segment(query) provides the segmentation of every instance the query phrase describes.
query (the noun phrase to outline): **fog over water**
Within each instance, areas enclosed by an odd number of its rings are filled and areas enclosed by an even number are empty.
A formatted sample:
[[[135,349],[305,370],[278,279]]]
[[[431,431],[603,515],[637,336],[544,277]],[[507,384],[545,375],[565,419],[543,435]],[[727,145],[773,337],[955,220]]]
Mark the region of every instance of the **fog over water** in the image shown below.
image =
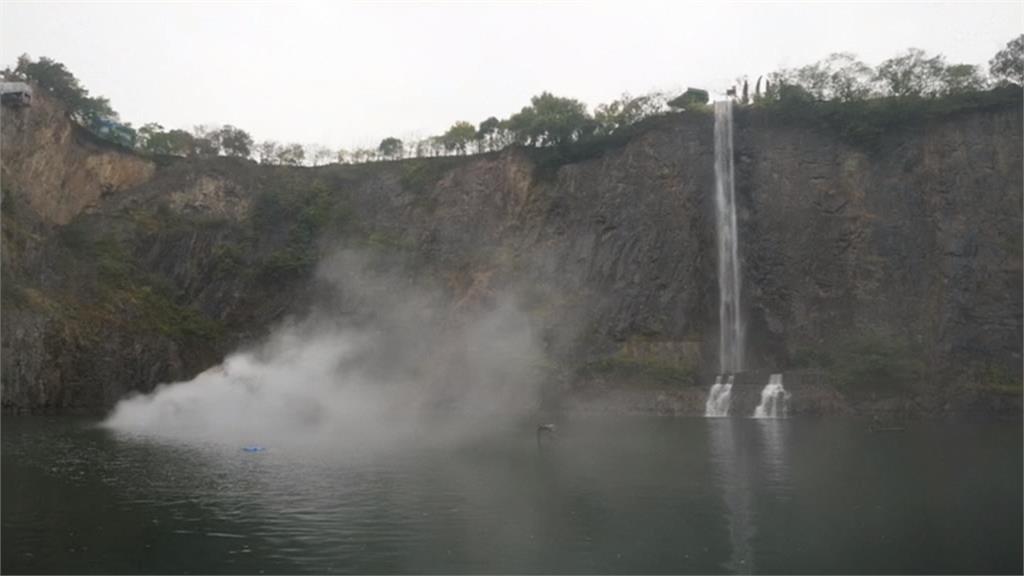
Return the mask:
[[[183,439],[267,445],[323,443],[338,446],[350,440],[377,445],[419,437],[428,430],[432,439],[455,440],[482,427],[493,428],[533,413],[538,405],[540,380],[536,369],[542,358],[531,324],[511,294],[484,294],[451,307],[444,304],[440,291],[413,286],[394,266],[382,265],[374,257],[345,250],[326,259],[317,274],[327,290],[308,316],[283,322],[263,341],[233,353],[220,364],[187,381],[162,384],[153,393],[123,399],[104,424],[114,430]]]

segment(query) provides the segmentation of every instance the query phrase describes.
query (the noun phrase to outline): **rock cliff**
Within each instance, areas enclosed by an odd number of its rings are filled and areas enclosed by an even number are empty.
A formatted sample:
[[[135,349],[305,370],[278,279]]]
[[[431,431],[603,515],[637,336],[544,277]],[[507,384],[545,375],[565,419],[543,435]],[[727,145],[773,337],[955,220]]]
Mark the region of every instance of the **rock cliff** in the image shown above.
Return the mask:
[[[44,98],[32,109],[3,109],[2,403],[9,410],[104,410],[125,394],[196,374],[316,300],[316,262],[340,246],[398,258],[409,282],[438,286],[456,317],[464,306],[486,306],[496,292],[513,292],[540,329],[546,349],[550,398],[579,409],[638,409],[698,414],[717,365],[717,285],[714,219],[712,117],[699,111],[660,118],[629,139],[567,158],[558,152],[513,148],[485,155],[312,168],[262,166],[239,159],[146,158],[93,139]],[[749,314],[751,368],[791,372],[799,383],[798,412],[829,412],[888,408],[933,414],[975,410],[1019,413],[1022,375],[1022,117],[1019,101],[958,111],[886,129],[869,147],[853,144],[828,129],[785,122],[760,109],[742,110],[737,117],[737,183],[745,307]]]

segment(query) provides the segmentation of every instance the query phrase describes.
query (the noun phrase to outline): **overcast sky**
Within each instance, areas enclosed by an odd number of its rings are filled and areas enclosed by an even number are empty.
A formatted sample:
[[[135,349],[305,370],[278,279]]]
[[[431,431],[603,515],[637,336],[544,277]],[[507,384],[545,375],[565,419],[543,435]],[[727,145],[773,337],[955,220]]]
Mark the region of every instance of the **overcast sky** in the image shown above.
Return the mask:
[[[545,90],[579,99],[592,106],[622,94],[696,86],[722,91],[734,78],[812,62],[836,51],[852,51],[872,65],[910,46],[944,54],[951,61],[984,64],[1013,37],[1024,32],[1024,2],[904,3],[785,3],[593,2],[385,3],[311,2],[95,3],[4,2],[0,6],[0,64],[13,65],[18,55],[47,56],[65,63],[94,95],[106,95],[124,119],[137,125],[154,120],[169,128],[189,128],[197,124],[232,124],[249,130],[256,139],[323,143],[332,147],[375,146],[384,136],[415,137],[439,133],[458,119],[477,123],[490,115],[504,117],[526,105],[530,96]]]

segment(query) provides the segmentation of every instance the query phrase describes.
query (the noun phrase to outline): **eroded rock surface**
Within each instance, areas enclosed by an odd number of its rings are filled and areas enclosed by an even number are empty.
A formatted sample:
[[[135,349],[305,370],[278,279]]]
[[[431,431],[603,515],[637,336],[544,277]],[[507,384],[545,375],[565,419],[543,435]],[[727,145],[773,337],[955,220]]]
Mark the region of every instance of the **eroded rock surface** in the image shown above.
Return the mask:
[[[400,262],[408,283],[441,291],[451,316],[493,305],[499,294],[513,294],[535,323],[547,357],[550,398],[581,409],[633,409],[676,414],[699,414],[717,366],[717,277],[714,222],[712,117],[698,112],[669,117],[630,140],[570,163],[552,163],[550,153],[514,148],[486,155],[313,168],[271,167],[235,159],[145,158],[90,139],[45,98],[26,112],[3,109],[3,406],[12,409],[103,410],[126,394],[195,375],[235,348],[258,340],[288,315],[301,315],[325,290],[314,274],[320,257],[341,247]],[[786,125],[747,109],[737,115],[737,181],[744,302],[750,321],[748,354],[752,369],[819,374],[794,380],[796,412],[852,412],[895,403],[929,415],[974,410],[1019,413],[1022,345],[1021,294],[1022,117],[1019,104],[961,112],[888,130],[872,148],[852,145],[828,130]]]

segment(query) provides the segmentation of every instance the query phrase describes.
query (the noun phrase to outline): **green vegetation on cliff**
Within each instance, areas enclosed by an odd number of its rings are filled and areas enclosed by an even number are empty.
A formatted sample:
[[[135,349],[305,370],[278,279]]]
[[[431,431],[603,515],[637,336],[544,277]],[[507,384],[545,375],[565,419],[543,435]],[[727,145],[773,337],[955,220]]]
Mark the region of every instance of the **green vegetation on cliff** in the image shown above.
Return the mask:
[[[763,121],[781,125],[804,126],[835,133],[845,142],[871,151],[875,150],[882,136],[887,132],[908,125],[926,122],[963,112],[1011,106],[1021,106],[1024,101],[1024,93],[1019,86],[1010,85],[997,87],[986,91],[968,91],[932,98],[917,96],[899,98],[895,97],[853,100],[830,100],[824,101],[794,97],[765,102],[753,109]]]
[[[476,128],[465,122],[449,133],[448,153],[498,149],[517,142],[515,151],[481,157],[406,158],[400,162],[309,169],[206,156],[245,156],[246,138],[230,130],[204,133],[216,146],[197,143],[194,133],[176,134],[195,158],[140,157],[74,137],[67,142],[86,167],[102,153],[104,170],[116,172],[126,160],[155,165],[154,173],[131,185],[104,192],[70,214],[71,224],[33,222],[32,194],[66,200],[56,191],[3,190],[3,313],[18,318],[4,334],[46,363],[57,357],[132,359],[140,365],[111,376],[114,395],[203,369],[311,301],[311,277],[325,249],[336,245],[402,254],[412,281],[445,283],[456,300],[470,293],[484,301],[510,282],[535,283],[554,293],[573,294],[531,311],[549,339],[554,363],[580,368],[575,377],[676,389],[709,384],[696,376],[710,363],[699,343],[711,330],[714,296],[713,222],[707,212],[713,173],[710,110],[696,91],[684,100],[686,115],[661,112],[656,98],[625,98],[590,114],[579,102],[548,95],[517,119],[522,138],[493,116]],[[751,301],[775,289],[779,302],[760,302],[779,325],[767,362],[828,371],[848,396],[928,393],[933,367],[921,359],[951,349],[971,361],[976,348],[987,352],[978,365],[952,368],[948,381],[1011,396],[1021,381],[996,348],[1011,322],[999,314],[1010,305],[987,295],[997,312],[979,319],[963,311],[985,284],[1020,261],[1020,235],[984,214],[953,208],[965,220],[932,234],[947,218],[938,205],[886,203],[907,159],[926,151],[950,170],[906,179],[914,197],[933,199],[935,189],[950,190],[949,202],[967,197],[990,212],[1016,219],[1012,185],[1017,182],[1019,132],[979,128],[1021,106],[1019,86],[942,95],[820,100],[798,92],[737,107],[737,127],[776,122],[796,129],[758,131],[763,139],[738,156],[742,171],[766,166],[781,175],[773,189],[760,187],[767,177],[749,178],[742,202],[773,202],[780,214],[774,223],[756,210],[757,225],[787,232],[762,246],[819,264],[807,267],[777,266],[761,278],[751,273]],[[891,335],[895,321],[871,318],[880,332],[839,336],[822,345],[784,352],[795,343],[793,310],[803,310],[818,334],[842,331],[815,306],[833,297],[861,263],[891,259],[893,245],[923,283],[939,286],[935,301],[954,319],[986,335],[954,342],[928,325],[907,330],[916,340]],[[877,282],[864,282],[851,317],[900,296]],[[994,145],[1011,152],[989,168],[941,152]],[[840,221],[851,233],[837,238],[838,256],[826,254],[818,237],[809,242],[791,229],[830,230]],[[50,159],[24,133],[4,132],[22,146],[19,172]],[[850,162],[864,155],[839,143],[901,148],[892,161]],[[977,270],[951,258],[977,245],[991,254]],[[308,151],[292,146],[276,148],[277,163],[300,164]],[[377,149],[381,156],[396,160],[407,143],[392,139]],[[590,322],[593,340],[572,340],[571,327]],[[91,366],[78,371],[99,379],[110,373]],[[135,354],[103,348],[109,343],[141,349]],[[77,167],[66,181],[96,177]],[[893,130],[937,123],[942,130]],[[800,292],[808,277],[822,292]],[[24,369],[22,382],[34,381],[41,372]],[[765,277],[793,274],[766,288]],[[162,128],[145,137],[158,147]],[[807,126],[829,134],[808,139]],[[148,371],[177,363],[179,372]],[[788,138],[787,146],[773,147],[773,138]],[[831,170],[832,164],[845,167],[841,179]],[[815,194],[830,196],[821,208]],[[810,139],[822,152],[807,150]]]
[[[245,130],[232,126],[195,126],[191,132],[149,123],[137,130],[113,121],[118,117],[105,97],[90,97],[79,81],[63,64],[45,57],[35,61],[23,54],[14,69],[4,70],[4,78],[31,80],[60,100],[86,126],[110,137],[128,134],[118,140],[148,154],[208,157],[221,155],[257,159],[263,164],[296,166],[329,162],[351,163],[491,152],[513,145],[554,150],[542,158],[540,175],[548,175],[561,164],[599,156],[606,150],[620,145],[676,109],[699,113],[709,100],[707,91],[692,88],[678,96],[658,92],[637,96],[626,95],[595,107],[592,114],[582,101],[545,92],[531,98],[530,104],[505,119],[490,117],[477,124],[458,120],[443,134],[411,142],[392,137],[384,138],[376,148],[332,151],[323,146],[264,141],[257,144]],[[871,147],[887,127],[968,108],[998,104],[1019,97],[1024,57],[1024,35],[1012,40],[989,61],[988,73],[975,64],[947,63],[944,57],[912,48],[872,68],[849,53],[835,53],[818,62],[797,68],[780,70],[758,78],[751,95],[747,77],[739,78],[735,96],[744,105],[752,103],[788,122],[804,122],[834,130],[854,144]]]
[[[94,263],[93,273],[82,276],[73,293],[54,294],[59,300],[64,313],[81,321],[107,326],[119,325],[128,330],[144,333],[154,331],[169,337],[192,338],[213,342],[223,338],[224,328],[220,322],[207,316],[192,306],[175,301],[181,300],[167,280],[151,273],[146,272],[131,250],[134,238],[119,235],[116,231],[100,232],[90,228],[90,223],[79,220],[61,229],[58,239],[70,258],[82,262]]]

